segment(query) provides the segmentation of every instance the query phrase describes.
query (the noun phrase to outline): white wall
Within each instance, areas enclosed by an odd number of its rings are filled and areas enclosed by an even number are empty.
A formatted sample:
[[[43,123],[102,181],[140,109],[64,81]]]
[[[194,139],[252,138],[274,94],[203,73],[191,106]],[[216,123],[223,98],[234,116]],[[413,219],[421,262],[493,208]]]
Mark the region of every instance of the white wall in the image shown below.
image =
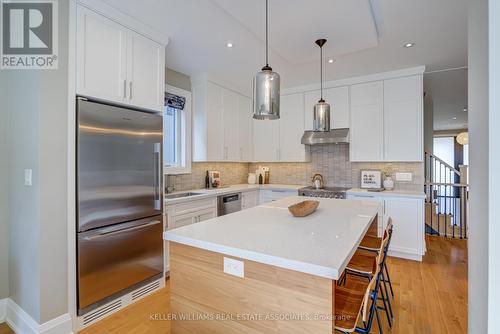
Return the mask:
[[[500,176],[498,172],[500,168],[500,130],[500,93],[500,1],[496,0],[489,0],[489,41],[490,45],[489,54],[490,91],[489,130],[489,140],[490,144],[489,149],[489,182],[490,186],[489,191],[489,261],[488,269],[489,276],[488,293],[489,297],[488,306],[488,315],[489,333],[498,332],[498,317],[500,313],[500,244],[498,241],[500,234],[500,211],[499,207],[500,199]]]
[[[67,183],[67,137],[68,97],[67,93],[68,21],[68,1],[59,1],[59,70],[17,70],[1,71],[0,80],[1,101],[0,110],[5,113],[8,119],[8,170],[7,175],[9,182],[8,199],[10,227],[9,282],[10,298],[15,302],[37,322],[43,323],[67,312],[67,286],[68,282],[67,251],[66,189]],[[24,186],[24,171],[27,167],[33,170],[33,187]]]
[[[469,298],[468,302],[469,308],[469,319],[468,323],[469,333],[488,333],[488,254],[489,223],[488,204],[488,191],[489,187],[488,178],[489,143],[488,130],[488,0],[474,0],[469,2],[468,33],[468,49],[469,73],[468,80],[470,151],[470,219],[468,249],[469,259]],[[494,333],[492,327],[490,333]]]
[[[8,156],[8,147],[7,143],[8,135],[8,114],[6,110],[0,106],[0,186],[0,207],[0,300],[9,296],[9,270],[8,266],[9,244],[9,220],[8,205],[7,201],[9,192],[4,190],[8,189],[8,159],[5,158]],[[0,84],[0,91],[5,88]]]
[[[434,103],[432,97],[427,93],[424,99],[424,148],[428,153],[433,153],[433,142],[434,128],[433,130],[434,124]]]

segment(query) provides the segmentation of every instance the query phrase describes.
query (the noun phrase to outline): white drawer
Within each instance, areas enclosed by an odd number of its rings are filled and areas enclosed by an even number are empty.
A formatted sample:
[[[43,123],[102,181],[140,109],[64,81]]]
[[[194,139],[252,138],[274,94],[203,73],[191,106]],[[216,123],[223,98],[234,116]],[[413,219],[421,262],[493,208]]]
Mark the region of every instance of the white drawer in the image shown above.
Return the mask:
[[[169,215],[180,215],[201,210],[201,209],[212,208],[216,208],[216,197],[210,197],[212,198],[199,199],[177,204],[169,205],[166,206],[166,210]]]

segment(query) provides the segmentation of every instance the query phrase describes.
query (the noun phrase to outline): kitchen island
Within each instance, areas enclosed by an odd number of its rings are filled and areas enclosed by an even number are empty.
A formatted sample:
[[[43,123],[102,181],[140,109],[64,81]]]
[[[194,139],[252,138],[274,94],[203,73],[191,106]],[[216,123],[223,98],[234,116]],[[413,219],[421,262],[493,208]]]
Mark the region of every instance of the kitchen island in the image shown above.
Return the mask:
[[[335,281],[339,278],[364,235],[377,233],[377,215],[379,208],[377,203],[345,200],[320,199],[319,209],[308,217],[296,218],[289,213],[288,206],[303,201],[305,197],[294,196],[196,224],[164,232],[164,239],[170,242],[170,297],[172,317],[172,333],[332,333],[333,325]]]

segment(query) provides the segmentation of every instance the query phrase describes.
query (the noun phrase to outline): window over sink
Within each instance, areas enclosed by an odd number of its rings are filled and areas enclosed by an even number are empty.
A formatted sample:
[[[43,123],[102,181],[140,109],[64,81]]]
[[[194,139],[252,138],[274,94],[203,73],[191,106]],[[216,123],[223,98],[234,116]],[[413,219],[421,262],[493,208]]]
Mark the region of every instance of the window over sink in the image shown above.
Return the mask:
[[[191,92],[186,91],[176,87],[165,85],[165,102],[163,124],[163,134],[164,132],[163,148],[164,174],[184,174],[191,173],[191,163],[192,159],[191,154],[191,125],[192,121],[191,98]]]

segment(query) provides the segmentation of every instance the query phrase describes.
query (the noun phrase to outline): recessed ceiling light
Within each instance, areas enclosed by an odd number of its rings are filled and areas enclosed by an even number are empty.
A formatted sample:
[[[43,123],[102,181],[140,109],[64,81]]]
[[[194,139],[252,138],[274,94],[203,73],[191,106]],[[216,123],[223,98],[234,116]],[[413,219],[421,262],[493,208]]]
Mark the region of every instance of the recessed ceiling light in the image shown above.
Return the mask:
[[[464,112],[468,112],[468,108],[466,107],[465,107],[461,110]]]
[[[227,42],[226,45],[227,48],[232,48],[234,46],[232,42]]]
[[[453,120],[456,120],[457,118],[458,117],[453,117]]]
[[[406,48],[410,48],[416,45],[416,44],[412,42],[408,42],[404,44],[405,49]]]
[[[334,63],[335,60],[333,58],[329,58],[331,59],[328,59],[328,63],[331,63],[329,64]]]

